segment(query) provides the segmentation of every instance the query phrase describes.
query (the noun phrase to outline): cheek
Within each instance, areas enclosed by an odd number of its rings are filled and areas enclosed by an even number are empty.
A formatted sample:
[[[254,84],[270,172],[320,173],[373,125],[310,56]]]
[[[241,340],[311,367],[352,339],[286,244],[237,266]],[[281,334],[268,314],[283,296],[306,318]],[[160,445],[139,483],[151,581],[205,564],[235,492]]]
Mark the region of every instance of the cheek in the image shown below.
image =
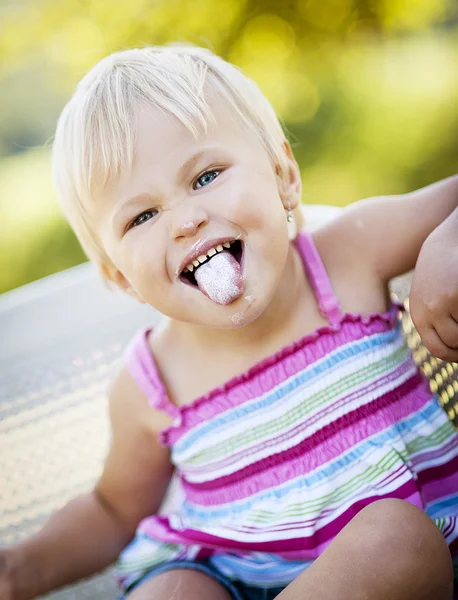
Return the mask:
[[[143,296],[148,293],[157,281],[160,286],[160,282],[166,274],[164,257],[161,251],[161,246],[156,237],[145,227],[144,232],[132,232],[133,236],[126,236],[117,246],[114,252],[113,259],[117,267],[123,274],[138,293]]]
[[[224,192],[228,195],[222,200],[227,207],[226,215],[228,219],[237,224],[247,231],[263,231],[265,236],[272,230],[282,226],[286,217],[275,181],[268,174],[259,173],[257,177],[245,177],[241,178]]]

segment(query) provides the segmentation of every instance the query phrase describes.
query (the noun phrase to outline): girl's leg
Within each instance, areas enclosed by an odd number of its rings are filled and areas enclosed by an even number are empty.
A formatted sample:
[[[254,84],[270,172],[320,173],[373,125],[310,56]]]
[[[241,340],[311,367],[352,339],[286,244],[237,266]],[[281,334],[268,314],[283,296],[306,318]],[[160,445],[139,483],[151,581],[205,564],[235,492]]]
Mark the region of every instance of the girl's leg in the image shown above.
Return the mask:
[[[229,600],[233,600],[233,597],[225,587],[210,576],[199,571],[188,569],[180,569],[178,568],[158,574],[137,587],[133,592],[128,595],[128,600]]]
[[[434,523],[423,511],[402,500],[384,499],[373,503],[362,510],[338,535],[318,559],[277,596],[278,600],[451,600],[453,595],[453,573],[450,553],[442,535]]]

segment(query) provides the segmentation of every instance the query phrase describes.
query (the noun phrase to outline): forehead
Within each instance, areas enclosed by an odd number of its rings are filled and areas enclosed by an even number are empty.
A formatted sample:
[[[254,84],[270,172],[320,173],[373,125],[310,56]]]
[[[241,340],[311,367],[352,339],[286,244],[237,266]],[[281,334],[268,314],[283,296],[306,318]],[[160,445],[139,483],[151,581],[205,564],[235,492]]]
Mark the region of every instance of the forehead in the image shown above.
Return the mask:
[[[256,144],[257,138],[254,131],[241,121],[227,105],[221,101],[213,101],[209,106],[209,112],[205,128],[201,125],[197,125],[197,133],[193,134],[179,119],[158,109],[143,109],[138,112],[135,123],[134,168],[141,165],[144,159],[154,164],[160,164],[166,162],[172,164],[180,161],[191,150],[210,144],[221,144],[230,148]]]
[[[203,150],[211,148],[214,155],[218,150],[228,157],[232,156],[242,160],[245,155],[252,160],[256,157],[265,161],[267,155],[255,131],[242,121],[228,106],[226,102],[213,100],[209,105],[209,116],[205,130],[202,126],[195,135],[177,118],[157,108],[146,107],[138,110],[134,123],[134,155],[132,165],[123,169],[116,178],[112,178],[98,191],[97,196],[116,200],[127,196],[145,192],[149,186],[173,179],[178,169],[193,155]]]

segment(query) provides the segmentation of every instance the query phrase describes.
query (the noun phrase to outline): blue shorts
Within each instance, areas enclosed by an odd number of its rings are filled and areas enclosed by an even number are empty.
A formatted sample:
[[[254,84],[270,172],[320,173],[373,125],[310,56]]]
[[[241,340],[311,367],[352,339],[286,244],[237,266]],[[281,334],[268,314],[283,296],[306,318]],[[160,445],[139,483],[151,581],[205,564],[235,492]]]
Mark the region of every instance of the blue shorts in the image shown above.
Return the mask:
[[[273,600],[285,587],[269,588],[264,588],[247,586],[239,582],[235,582],[230,580],[220,573],[205,561],[201,562],[196,562],[187,560],[165,563],[153,568],[149,571],[127,591],[123,598],[127,600],[130,593],[145,582],[159,574],[176,569],[187,569],[199,571],[209,576],[218,582],[229,591],[232,596],[233,600]]]

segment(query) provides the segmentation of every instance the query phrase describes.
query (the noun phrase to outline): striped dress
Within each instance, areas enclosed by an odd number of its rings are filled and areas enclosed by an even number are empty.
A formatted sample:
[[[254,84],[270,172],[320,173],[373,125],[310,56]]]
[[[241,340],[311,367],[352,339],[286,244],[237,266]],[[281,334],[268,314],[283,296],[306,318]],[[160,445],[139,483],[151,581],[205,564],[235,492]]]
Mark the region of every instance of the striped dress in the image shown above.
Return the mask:
[[[150,569],[168,560],[207,560],[229,579],[264,587],[286,586],[320,555],[337,534],[362,508],[380,498],[403,498],[426,511],[439,527],[455,556],[458,552],[458,434],[417,368],[404,339],[398,315],[400,307],[394,304],[386,314],[360,315],[342,313],[310,234],[301,233],[295,241],[322,313],[330,323],[267,358],[239,376],[188,405],[177,408],[168,399],[147,343],[148,331],[141,332],[128,349],[126,360],[133,376],[153,407],[165,410],[175,417],[171,426],[161,432],[161,442],[170,448],[177,475],[179,501],[164,514],[147,517],[139,526],[136,538],[122,553],[117,565],[120,582],[126,590]]]

